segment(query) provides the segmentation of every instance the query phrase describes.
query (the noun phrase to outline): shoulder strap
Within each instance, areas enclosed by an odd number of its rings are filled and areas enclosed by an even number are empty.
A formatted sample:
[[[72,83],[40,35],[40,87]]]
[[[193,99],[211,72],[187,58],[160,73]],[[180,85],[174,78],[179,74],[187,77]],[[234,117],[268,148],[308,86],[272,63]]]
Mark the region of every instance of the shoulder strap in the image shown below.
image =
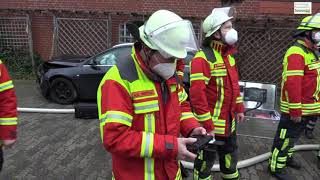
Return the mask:
[[[132,54],[128,54],[130,55],[123,59],[119,59],[117,64],[116,65],[119,71],[121,78],[130,82],[132,82],[138,79],[138,75],[137,70],[135,66],[134,60],[131,55]]]
[[[297,42],[296,42],[292,45],[295,46],[296,46],[300,48],[306,53],[308,53],[307,48],[301,44]]]
[[[301,44],[297,42],[295,42],[293,46],[295,46],[301,48],[307,55],[309,53],[306,47]],[[316,58],[317,62],[319,59],[319,55],[318,57],[317,53],[312,50],[311,52],[313,53]]]
[[[216,62],[216,58],[214,53],[211,47],[203,47],[202,50],[203,51],[205,55],[207,60],[213,63]]]

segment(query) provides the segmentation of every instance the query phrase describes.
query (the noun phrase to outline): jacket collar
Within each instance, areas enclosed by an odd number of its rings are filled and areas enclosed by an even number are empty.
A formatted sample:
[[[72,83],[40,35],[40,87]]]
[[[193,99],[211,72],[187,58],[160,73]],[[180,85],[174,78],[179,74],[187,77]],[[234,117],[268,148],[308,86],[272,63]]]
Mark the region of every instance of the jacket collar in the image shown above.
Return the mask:
[[[226,56],[230,54],[235,54],[237,51],[235,47],[236,46],[227,45],[220,41],[214,40],[212,40],[210,44],[210,47],[218,52],[223,55]]]
[[[150,69],[143,60],[140,54],[140,50],[139,45],[138,43],[135,43],[132,49],[133,56],[135,57],[134,59],[136,60],[143,72],[150,80],[157,82],[163,82],[166,81],[159,76],[150,70]],[[166,83],[166,84],[170,85],[171,84],[176,84],[176,81],[174,76],[173,76],[167,80]]]
[[[308,40],[306,39],[299,38],[298,40],[297,38],[297,43],[298,43],[304,46],[311,51],[317,51],[317,49],[316,45],[315,45]]]

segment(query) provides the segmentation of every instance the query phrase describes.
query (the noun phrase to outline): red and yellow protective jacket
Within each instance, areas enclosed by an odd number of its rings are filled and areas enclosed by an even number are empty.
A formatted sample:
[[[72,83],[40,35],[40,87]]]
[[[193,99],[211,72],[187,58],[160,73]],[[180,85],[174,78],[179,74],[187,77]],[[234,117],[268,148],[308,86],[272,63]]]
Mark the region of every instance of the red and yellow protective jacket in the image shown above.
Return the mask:
[[[295,117],[307,115],[316,115],[320,114],[320,62],[315,52],[311,46],[313,45],[308,45],[305,41],[301,40],[297,40],[294,45],[290,47],[287,51],[283,60],[283,68],[281,90],[281,95],[280,108],[283,113],[291,114],[289,116]]]
[[[195,115],[208,132],[215,130],[216,136],[227,137],[231,135],[231,133],[235,131],[235,123],[234,113],[242,113],[244,110],[243,103],[243,99],[240,95],[240,90],[238,82],[238,75],[234,57],[233,56],[235,49],[216,41],[212,41],[211,46],[213,53],[213,59],[208,59],[204,51],[199,51],[195,56],[191,62],[190,69],[190,99]]]
[[[106,73],[99,86],[97,96],[101,135],[104,147],[112,154],[113,175],[116,180],[139,179],[165,180],[168,179],[181,179],[181,173],[178,162],[176,159],[178,149],[177,144],[177,139],[181,134],[186,137],[192,130],[200,125],[193,115],[187,102],[187,94],[174,77],[161,83],[150,79],[146,74],[150,74],[140,56],[135,43],[132,54],[125,59],[119,60],[117,65],[113,67]]]
[[[0,61],[0,140],[11,140],[16,139],[17,119],[17,110],[16,97],[15,92],[13,88],[13,83],[4,64],[3,64],[1,60]]]

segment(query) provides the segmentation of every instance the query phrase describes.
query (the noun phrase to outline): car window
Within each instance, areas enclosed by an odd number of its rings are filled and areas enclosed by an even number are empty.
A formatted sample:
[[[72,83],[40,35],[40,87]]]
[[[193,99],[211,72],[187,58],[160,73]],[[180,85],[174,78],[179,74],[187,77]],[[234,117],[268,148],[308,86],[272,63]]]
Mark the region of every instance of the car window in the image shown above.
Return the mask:
[[[96,58],[95,60],[98,65],[115,65],[118,59],[121,59],[125,57],[130,53],[131,47],[132,46],[127,46],[125,47],[120,47],[110,50],[103,54],[97,57]]]

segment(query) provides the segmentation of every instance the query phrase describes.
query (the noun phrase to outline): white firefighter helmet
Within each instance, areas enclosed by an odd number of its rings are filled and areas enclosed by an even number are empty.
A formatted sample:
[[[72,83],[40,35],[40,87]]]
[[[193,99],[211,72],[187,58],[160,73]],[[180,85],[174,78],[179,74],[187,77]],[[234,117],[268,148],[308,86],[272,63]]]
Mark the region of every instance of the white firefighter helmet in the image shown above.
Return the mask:
[[[233,8],[232,10],[229,6],[228,8],[215,8],[210,15],[206,17],[203,23],[203,32],[205,33],[205,37],[209,37],[210,36],[219,29],[220,29],[221,25],[226,22],[233,18],[232,16],[229,16],[232,11],[233,14]]]
[[[171,11],[165,10],[158,10],[151,15],[144,25],[139,28],[140,37],[143,42],[150,48],[159,51],[164,57],[168,57],[185,58],[188,51],[198,51],[198,46],[193,29],[192,25],[190,21],[184,20],[179,16]]]

